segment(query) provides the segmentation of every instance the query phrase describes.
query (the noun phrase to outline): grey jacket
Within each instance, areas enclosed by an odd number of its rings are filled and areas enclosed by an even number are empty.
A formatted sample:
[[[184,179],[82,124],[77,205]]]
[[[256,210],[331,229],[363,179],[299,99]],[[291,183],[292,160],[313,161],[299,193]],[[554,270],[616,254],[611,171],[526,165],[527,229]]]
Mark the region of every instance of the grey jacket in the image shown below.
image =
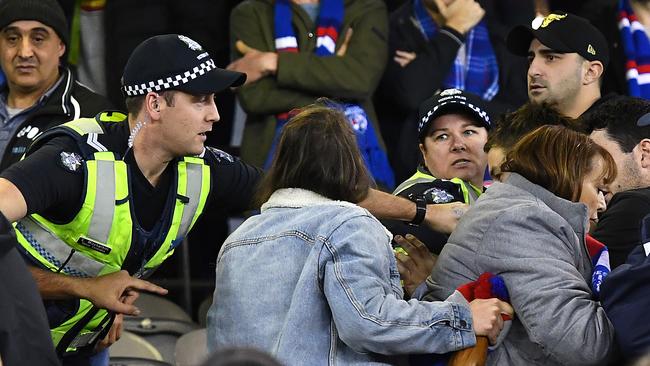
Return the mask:
[[[428,293],[424,298],[429,300],[444,298],[458,286],[476,279],[485,271],[502,276],[508,288],[516,315],[511,328],[500,347],[489,354],[488,365],[572,365],[605,364],[612,348],[614,331],[599,302],[593,300],[589,285],[592,269],[591,261],[585,246],[585,237],[587,226],[587,206],[559,198],[543,188],[530,182],[518,174],[512,173],[505,183],[494,183],[463,217],[445,245],[432,274],[427,281]]]

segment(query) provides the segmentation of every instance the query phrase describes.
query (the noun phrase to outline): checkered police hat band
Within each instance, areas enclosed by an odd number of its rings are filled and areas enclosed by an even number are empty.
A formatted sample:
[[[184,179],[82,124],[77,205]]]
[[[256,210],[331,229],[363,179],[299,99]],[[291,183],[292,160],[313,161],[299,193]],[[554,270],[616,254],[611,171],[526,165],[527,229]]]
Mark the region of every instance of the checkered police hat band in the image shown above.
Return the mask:
[[[433,114],[440,108],[448,104],[460,104],[464,105],[468,107],[474,111],[483,119],[484,123],[489,124],[490,122],[489,115],[488,117],[487,113],[471,103],[463,101],[464,100],[455,99],[452,101],[446,101],[437,105],[432,109],[428,111],[426,115],[422,117],[417,130],[421,131],[426,123],[427,123]]]
[[[149,82],[136,85],[124,85],[122,88],[126,95],[130,97],[135,96],[144,95],[149,92],[171,89],[187,83],[199,77],[216,68],[215,62],[211,59],[208,59],[192,69],[184,72],[184,73]]]

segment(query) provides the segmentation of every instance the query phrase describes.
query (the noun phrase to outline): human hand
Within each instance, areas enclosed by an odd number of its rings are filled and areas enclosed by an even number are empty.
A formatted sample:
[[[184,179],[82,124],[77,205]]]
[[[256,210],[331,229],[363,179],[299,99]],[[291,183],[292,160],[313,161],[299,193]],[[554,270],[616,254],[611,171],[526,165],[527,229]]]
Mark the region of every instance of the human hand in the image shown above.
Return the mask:
[[[408,255],[402,253],[396,252],[397,266],[406,292],[409,296],[412,295],[419,285],[423,283],[431,273],[434,266],[437,260],[437,256],[429,252],[428,248],[417,238],[411,234],[407,234],[405,238],[397,234],[394,239]]]
[[[97,344],[95,350],[98,352],[104,349],[109,347],[120,339],[123,328],[123,322],[124,318],[123,314],[116,314],[110,329],[106,337]],[[129,305],[133,304],[140,294],[136,291],[130,290],[121,299],[121,301]]]
[[[337,56],[343,56],[346,54],[353,32],[352,28],[348,28],[346,32],[344,41],[339,48],[336,53]]]
[[[93,278],[84,279],[80,296],[87,299],[93,303],[96,307],[122,314],[133,315],[138,315],[140,312],[133,303],[137,297],[137,291],[146,291],[163,295],[167,294],[167,290],[150,282],[132,277],[126,270],[116,272]]]
[[[495,344],[499,334],[503,327],[504,322],[501,314],[505,314],[514,317],[514,310],[510,304],[495,298],[491,298],[489,299],[476,299],[470,302],[470,310],[472,314],[474,332],[478,336],[487,336],[490,344]]]
[[[263,52],[250,47],[240,40],[238,40],[235,44],[238,51],[243,54],[243,56],[229,64],[225,69],[245,73],[247,77],[245,84],[248,84],[258,80],[265,76],[274,74],[277,70],[277,53],[273,52]]]
[[[455,228],[461,216],[469,209],[469,205],[459,202],[451,202],[453,203],[439,204],[431,204],[427,205],[427,210],[424,222],[432,229],[439,232],[447,234],[451,233]]]
[[[445,19],[445,25],[463,34],[467,33],[472,28],[478,24],[485,14],[485,10],[474,0],[456,0],[446,6],[444,0],[434,0],[440,14]]]
[[[417,53],[398,50],[396,50],[396,53],[393,59],[396,62],[402,67],[405,67],[416,58],[416,54]]]

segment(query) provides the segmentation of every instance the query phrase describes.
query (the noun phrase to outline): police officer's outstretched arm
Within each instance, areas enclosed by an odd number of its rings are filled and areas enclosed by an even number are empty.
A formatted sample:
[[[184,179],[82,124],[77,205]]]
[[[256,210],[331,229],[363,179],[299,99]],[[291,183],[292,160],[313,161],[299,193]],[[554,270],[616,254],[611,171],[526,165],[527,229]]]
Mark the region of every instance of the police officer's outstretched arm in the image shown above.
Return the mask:
[[[370,189],[367,196],[363,201],[359,202],[360,206],[365,208],[377,217],[384,219],[390,219],[408,221],[412,220],[416,215],[416,204],[408,199],[373,189]],[[431,204],[427,205],[423,223],[436,231],[444,233],[451,233],[455,228],[460,218],[468,208],[469,206],[463,203],[457,202],[443,204]]]
[[[166,294],[167,290],[149,282],[131,277],[126,271],[122,271],[93,278],[77,278],[39,269],[34,267],[29,268],[35,279],[42,297],[46,299],[59,299],[76,297],[85,298],[92,302],[95,306],[121,313],[136,315],[139,309],[125,300],[133,290],[154,292],[160,294]],[[23,218],[27,212],[27,206],[26,201],[19,189],[11,182],[4,178],[0,178],[0,210],[11,223]]]
[[[139,311],[128,298],[134,296],[133,291],[146,291],[163,295],[167,294],[167,290],[163,288],[144,280],[137,279],[131,276],[124,270],[92,278],[78,278],[59,274],[32,267],[31,271],[38,285],[41,296],[45,299],[61,299],[75,297],[84,298],[90,301],[97,307],[129,315],[138,315]]]

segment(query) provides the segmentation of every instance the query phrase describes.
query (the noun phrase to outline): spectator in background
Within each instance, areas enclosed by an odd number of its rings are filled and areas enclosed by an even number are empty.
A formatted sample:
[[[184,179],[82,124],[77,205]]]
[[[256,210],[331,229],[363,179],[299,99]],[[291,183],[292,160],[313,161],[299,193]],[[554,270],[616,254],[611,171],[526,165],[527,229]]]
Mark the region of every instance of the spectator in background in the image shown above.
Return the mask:
[[[423,161],[412,176],[397,187],[393,194],[408,198],[419,204],[438,204],[452,202],[462,202],[471,205],[483,192],[483,179],[487,164],[487,155],[484,150],[488,137],[488,131],[491,126],[490,118],[480,97],[457,89],[447,89],[421,103],[418,116],[419,146]],[[426,227],[409,225],[400,221],[385,221],[384,223],[394,235],[405,235],[409,233],[417,237],[434,253],[438,254],[447,241],[448,235],[434,231]]]
[[[531,103],[546,103],[567,117],[578,118],[598,103],[602,102],[600,86],[604,71],[609,61],[609,53],[606,40],[602,34],[585,19],[572,14],[559,12],[548,14],[536,28],[526,25],[517,26],[508,35],[507,44],[510,51],[516,55],[528,57],[529,64],[527,76],[528,96]]]
[[[356,137],[342,112],[317,104],[306,108],[290,120],[284,128],[270,169],[260,187],[259,200],[264,202],[261,214],[247,219],[225,242],[218,256],[214,300],[208,315],[208,346],[211,350],[234,346],[255,347],[271,353],[287,365],[325,364],[358,365],[400,364],[401,355],[412,353],[443,353],[475,345],[475,335],[487,335],[493,343],[502,326],[501,312],[512,315],[507,304],[495,299],[475,300],[470,303],[455,297],[443,302],[404,301],[395,259],[390,245],[391,235],[369,212],[356,205],[369,194],[370,179],[356,143]]]
[[[494,130],[489,134],[486,148],[489,168],[491,177],[496,180],[500,180],[501,173],[500,167],[504,160],[507,153],[510,152],[517,142],[527,134],[544,125],[561,125],[567,127],[577,128],[577,122],[561,115],[554,109],[543,103],[539,104],[535,103],[526,103],[514,112],[506,114],[496,121]]]
[[[69,43],[69,32],[66,20],[60,7],[55,0],[5,0],[0,3],[0,65],[8,80],[0,94],[0,171],[20,159],[34,139],[48,128],[81,117],[92,117],[99,112],[111,107],[109,102],[103,97],[91,91],[76,81],[74,76],[62,60]]]
[[[641,228],[639,238],[642,245],[638,245],[632,250],[625,263],[608,275],[602,285],[601,297],[603,306],[617,333],[616,338],[621,350],[621,354],[625,359],[630,360],[644,355],[645,363],[635,363],[631,365],[650,365],[648,354],[650,350],[650,332],[647,322],[643,321],[650,306],[650,299],[648,295],[650,283],[650,215],[644,217],[639,227]],[[621,360],[620,365],[625,361]]]
[[[590,219],[596,218],[598,208],[604,208],[601,191],[616,178],[616,166],[610,154],[585,135],[560,126],[543,126],[522,138],[508,155],[501,169],[509,175],[500,182],[495,182],[465,214],[445,246],[427,283],[430,292],[424,299],[443,299],[454,289],[486,272],[500,275],[504,280],[517,316],[500,346],[488,354],[487,365],[566,365],[605,364],[612,349],[614,331],[599,302],[594,299],[589,285],[592,281],[592,262],[585,248],[585,237]]]
[[[383,135],[392,137],[387,143],[392,163],[401,181],[410,175],[417,164],[417,124],[414,120],[419,104],[442,89],[455,88],[477,94],[490,103],[489,107],[494,114],[518,107],[526,101],[525,82],[521,77],[525,72],[526,64],[524,60],[512,57],[507,51],[504,40],[512,19],[529,22],[535,16],[532,1],[421,0],[410,0],[390,15],[389,61],[376,96],[378,112]]]
[[[648,44],[648,36],[645,29],[650,28],[650,0],[578,0],[568,1],[556,0],[549,3],[550,8],[566,11],[580,16],[588,20],[604,35],[610,50],[610,62],[605,71],[601,89],[603,95],[612,94],[628,95],[649,98],[638,93],[642,90],[650,88],[646,82],[647,76]]]
[[[650,213],[650,102],[642,99],[627,97],[619,97],[600,105],[589,118],[584,119],[584,123],[592,129],[591,138],[609,152],[613,157],[619,172],[617,179],[611,184],[611,195],[607,209],[600,217],[597,227],[591,235],[608,246],[612,269],[624,263],[631,251],[640,244],[640,230],[643,217]]]
[[[387,55],[387,20],[385,4],[380,0],[364,0],[354,1],[332,0],[324,1],[312,0],[244,1],[234,9],[231,16],[231,35],[235,61],[227,68],[248,74],[247,84],[238,91],[238,98],[248,115],[241,151],[242,159],[255,165],[268,167],[280,129],[287,121],[287,112],[311,103],[320,96],[338,99],[346,104],[345,112],[355,129],[362,152],[372,175],[379,184],[390,189],[394,186],[394,179],[388,162],[371,98],[385,67]]]

